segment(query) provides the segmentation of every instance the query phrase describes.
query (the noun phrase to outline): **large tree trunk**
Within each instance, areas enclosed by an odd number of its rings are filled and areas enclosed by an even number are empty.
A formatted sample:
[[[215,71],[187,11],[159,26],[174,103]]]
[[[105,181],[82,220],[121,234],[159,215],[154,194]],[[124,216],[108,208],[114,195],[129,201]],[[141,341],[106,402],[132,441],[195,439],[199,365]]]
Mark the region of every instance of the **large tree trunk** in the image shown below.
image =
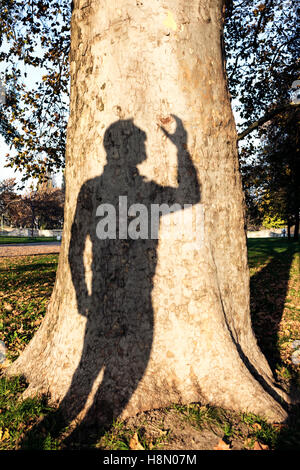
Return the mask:
[[[222,51],[223,4],[221,0],[167,0],[163,2],[122,0],[75,0],[72,21],[71,74],[71,105],[67,146],[65,222],[57,278],[48,311],[41,327],[23,354],[12,366],[9,373],[24,373],[29,381],[28,393],[49,392],[53,401],[59,402],[69,418],[96,416],[100,422],[109,422],[115,416],[126,417],[143,410],[166,406],[173,402],[187,403],[201,401],[233,409],[255,412],[275,421],[283,420],[286,415],[280,404],[280,390],[275,387],[271,371],[257,344],[252,330],[249,309],[249,283],[242,189],[237,156],[237,137],[226,84]],[[99,240],[99,205],[104,202],[117,206],[119,196],[127,196],[128,205],[141,202],[148,210],[151,204],[192,204],[184,210],[191,215],[200,214],[200,231],[193,243],[186,237],[169,240],[165,236],[169,229],[163,218],[175,218],[176,214],[161,217],[158,239],[123,239],[117,229],[116,239]]]

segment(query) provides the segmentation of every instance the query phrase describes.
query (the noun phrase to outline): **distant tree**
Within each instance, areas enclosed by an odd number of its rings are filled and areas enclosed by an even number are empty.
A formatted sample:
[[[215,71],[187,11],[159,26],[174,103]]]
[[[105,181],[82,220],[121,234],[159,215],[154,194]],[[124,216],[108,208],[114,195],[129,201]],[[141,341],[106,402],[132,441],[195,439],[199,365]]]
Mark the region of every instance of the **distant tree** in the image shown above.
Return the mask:
[[[33,191],[22,197],[22,202],[27,208],[27,214],[26,221],[32,230],[32,235],[35,228],[51,229],[56,228],[62,228],[63,220],[63,216],[64,194],[62,190],[57,188],[47,188],[46,188],[35,191]]]
[[[0,181],[0,214],[3,222],[8,223],[12,222],[11,215],[11,211],[15,211],[16,206],[20,198],[20,196],[16,194],[16,181],[13,177]]]
[[[32,216],[31,211],[21,195],[16,195],[15,199],[9,204],[7,208],[6,217],[9,222],[11,226],[15,227],[24,228],[32,226]]]
[[[37,224],[41,228],[47,229],[62,228],[63,220],[64,198],[64,193],[61,189],[57,188],[49,187],[44,188],[46,189],[41,189],[35,193],[34,201],[35,200]]]
[[[58,188],[46,188],[35,191],[31,191],[23,195],[14,193],[10,188],[0,193],[0,212],[11,225],[22,227],[31,227],[32,236],[34,229],[42,228],[47,229],[62,228],[63,220],[64,192]],[[11,188],[7,182],[6,187]]]
[[[9,200],[15,196],[16,180],[13,178],[10,178],[0,181],[0,214],[4,214],[6,210],[7,204]]]
[[[299,183],[300,179],[300,134],[299,125],[300,111],[295,109],[294,113],[278,115],[263,131],[262,137],[264,146],[263,153],[259,156],[258,163],[263,170],[264,179],[261,183],[263,193],[261,206],[265,216],[277,221],[280,225],[280,220],[290,227],[294,224],[294,238],[298,240],[299,234],[300,187]]]

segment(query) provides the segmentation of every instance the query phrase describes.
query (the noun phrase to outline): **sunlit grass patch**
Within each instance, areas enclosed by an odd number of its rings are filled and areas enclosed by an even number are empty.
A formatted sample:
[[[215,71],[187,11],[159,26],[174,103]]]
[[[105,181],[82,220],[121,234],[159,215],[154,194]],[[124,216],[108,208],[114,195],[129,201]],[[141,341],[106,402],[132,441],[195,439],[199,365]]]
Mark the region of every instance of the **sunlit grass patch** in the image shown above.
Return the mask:
[[[45,255],[41,256],[35,256],[7,258],[0,258],[0,338],[6,345],[8,352],[8,359],[12,360],[16,358],[28,343],[39,326],[46,311],[55,280],[58,259],[58,255]]]

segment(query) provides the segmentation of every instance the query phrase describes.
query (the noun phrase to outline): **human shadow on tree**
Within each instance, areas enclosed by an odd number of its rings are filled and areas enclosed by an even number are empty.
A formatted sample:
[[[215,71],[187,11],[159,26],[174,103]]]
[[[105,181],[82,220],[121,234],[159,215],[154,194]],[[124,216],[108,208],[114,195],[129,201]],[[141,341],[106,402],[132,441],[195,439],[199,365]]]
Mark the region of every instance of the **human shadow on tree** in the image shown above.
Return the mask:
[[[176,125],[175,134],[169,134],[165,129],[161,129],[177,148],[178,168],[178,187],[163,186],[145,179],[136,167],[147,158],[145,146],[146,134],[130,120],[120,120],[109,126],[105,133],[103,142],[107,155],[107,163],[102,174],[84,183],[80,190],[71,231],[71,239],[69,251],[69,262],[78,305],[78,312],[86,317],[86,325],[82,355],[68,391],[59,407],[69,422],[82,411],[99,373],[103,370],[103,376],[95,393],[93,402],[77,430],[76,434],[88,424],[97,422],[101,426],[110,425],[127,405],[143,376],[149,360],[153,337],[153,311],[151,295],[157,262],[157,254],[159,223],[155,226],[150,218],[152,204],[167,204],[178,210],[186,204],[192,205],[200,202],[200,189],[195,168],[187,149],[187,134],[180,119],[173,115]],[[119,208],[120,196],[127,197],[125,211],[134,204],[144,205],[135,207],[135,214],[129,211],[128,221],[134,226],[131,236],[124,236],[124,224],[120,228],[118,222],[124,213],[124,208]],[[84,262],[85,243],[89,236],[92,246],[91,273],[92,277],[90,291],[86,282],[86,268]],[[141,215],[144,206],[147,210],[146,231],[137,222],[137,214]],[[117,222],[116,226],[108,220],[107,204],[114,208]],[[105,230],[107,238],[102,235]]]

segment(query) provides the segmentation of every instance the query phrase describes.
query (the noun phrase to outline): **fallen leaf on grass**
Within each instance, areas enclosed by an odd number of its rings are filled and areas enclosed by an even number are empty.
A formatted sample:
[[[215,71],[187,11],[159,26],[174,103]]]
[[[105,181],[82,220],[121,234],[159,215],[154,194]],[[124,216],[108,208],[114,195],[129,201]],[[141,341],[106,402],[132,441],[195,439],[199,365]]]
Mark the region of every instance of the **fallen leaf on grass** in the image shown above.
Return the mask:
[[[213,450],[230,450],[230,444],[226,444],[222,439],[220,439],[217,445],[218,446],[215,446]]]
[[[253,427],[254,430],[261,430],[262,427],[261,426],[259,423],[254,423],[252,427]]]
[[[0,364],[0,370],[3,369],[5,369],[9,367],[10,363],[11,362],[7,359],[4,359],[6,360],[1,363]]]
[[[133,437],[130,439],[129,446],[131,450],[144,450],[143,446],[140,444],[137,433],[135,433]]]
[[[252,438],[248,438],[246,439],[245,439],[244,443],[245,447],[249,450],[252,449],[253,444],[253,440]]]
[[[9,430],[5,429],[4,433],[1,427],[0,429],[0,441],[5,441],[3,440],[9,439],[10,436],[8,431]]]
[[[11,312],[13,309],[13,307],[9,304],[5,302],[4,304],[4,308],[7,312]]]
[[[254,450],[269,450],[269,449],[268,445],[265,445],[259,442],[260,441],[255,441],[254,446]]]

